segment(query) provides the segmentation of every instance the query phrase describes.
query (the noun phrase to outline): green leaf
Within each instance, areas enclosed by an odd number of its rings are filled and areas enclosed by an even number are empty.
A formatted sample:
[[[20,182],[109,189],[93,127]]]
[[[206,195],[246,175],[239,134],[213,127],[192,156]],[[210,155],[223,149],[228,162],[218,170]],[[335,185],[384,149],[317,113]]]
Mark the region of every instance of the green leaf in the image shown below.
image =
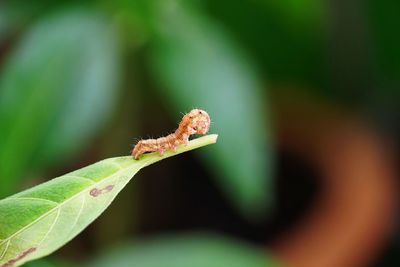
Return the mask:
[[[300,1],[292,0],[284,1],[274,0],[270,1],[258,0],[251,0],[254,2],[259,3],[260,6],[264,6],[263,12],[268,13],[269,10],[277,12],[277,16],[280,21],[280,23],[285,24],[294,32],[307,31],[318,29],[325,26],[326,23],[323,19],[326,14],[325,10],[324,5],[321,1],[315,0],[306,0]]]
[[[7,59],[1,73],[0,84],[0,197],[5,196],[14,189],[21,176],[32,166],[39,168],[64,159],[76,153],[96,133],[106,120],[115,102],[116,96],[118,54],[112,29],[102,16],[85,10],[69,9],[44,18],[38,23],[23,37]]]
[[[195,267],[265,267],[280,266],[272,256],[250,245],[235,239],[229,238],[214,234],[204,233],[189,233],[177,236],[168,236],[160,237],[148,240],[139,240],[134,243],[132,242],[123,244],[117,247],[112,251],[99,256],[88,266],[105,267],[111,266],[118,267],[188,267],[186,266]]]
[[[224,29],[198,10],[179,4],[179,1],[163,1],[159,6],[156,29],[156,38],[153,42],[151,51],[152,69],[159,80],[162,94],[173,103],[177,110],[189,110],[194,107],[202,108],[208,112],[213,122],[211,129],[220,133],[223,137],[219,145],[212,154],[205,154],[205,158],[218,173],[218,181],[229,197],[242,213],[250,218],[254,218],[265,213],[265,208],[271,195],[269,191],[269,184],[271,180],[271,160],[269,142],[269,135],[265,105],[265,97],[262,93],[262,83],[253,64]]]
[[[320,85],[325,75],[326,61],[322,55],[326,53],[325,46],[326,32],[328,27],[326,9],[323,2],[312,0],[299,1],[295,0],[282,1],[276,0],[261,0],[239,1],[219,0],[221,1],[205,0],[206,4],[211,13],[232,32],[239,41],[244,44],[257,62],[267,74],[268,80],[271,84],[293,83],[307,86],[311,84],[317,88],[311,90],[319,90],[317,85]]]
[[[374,38],[374,49],[377,53],[376,58],[379,73],[382,77],[386,85],[379,88],[378,92],[383,91],[382,89],[389,90],[391,93],[399,91],[400,75],[400,38],[399,34],[394,34],[394,29],[398,29],[400,26],[400,21],[398,17],[398,11],[400,8],[400,2],[396,0],[376,1],[368,0],[366,6],[368,9],[368,15],[370,15],[372,35]],[[394,102],[398,109],[397,101],[398,97],[396,97]],[[388,94],[387,98],[392,98],[394,94]],[[387,100],[382,103],[387,103]]]
[[[20,265],[27,261],[39,258],[51,253],[66,243],[78,234],[104,211],[121,190],[140,169],[168,157],[216,142],[217,135],[209,135],[192,140],[187,146],[182,145],[178,147],[176,154],[170,150],[165,152],[162,158],[156,153],[142,155],[139,161],[134,160],[131,156],[113,158],[107,159],[57,178],[7,198],[0,201],[0,266],[10,266],[14,263]]]
[[[0,2],[0,43],[6,40],[10,37],[15,34],[19,31],[39,13],[43,12],[43,11],[49,3],[45,3],[44,1],[29,1],[29,2],[17,0],[12,2],[4,1]]]
[[[51,257],[48,257],[32,261],[28,262],[24,264],[24,267],[71,267],[76,266],[73,264],[60,259],[55,259],[50,256]]]

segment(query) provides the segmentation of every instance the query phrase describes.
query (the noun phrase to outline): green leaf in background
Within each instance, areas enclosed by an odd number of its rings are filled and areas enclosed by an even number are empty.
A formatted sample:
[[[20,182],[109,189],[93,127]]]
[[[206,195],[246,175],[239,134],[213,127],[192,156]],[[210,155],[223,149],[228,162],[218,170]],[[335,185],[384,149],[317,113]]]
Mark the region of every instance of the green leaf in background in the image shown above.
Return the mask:
[[[374,54],[373,57],[375,65],[374,69],[378,75],[379,79],[377,85],[374,89],[367,93],[363,90],[364,94],[368,96],[369,100],[367,104],[369,109],[374,111],[375,116],[380,122],[384,121],[387,125],[397,125],[400,120],[400,107],[398,103],[400,96],[400,35],[394,32],[400,27],[400,21],[398,15],[400,7],[400,2],[396,0],[378,1],[369,0],[365,2],[369,20],[367,25],[371,27],[370,32],[371,40],[375,41],[372,44]]]
[[[116,44],[112,29],[102,16],[82,10],[70,9],[52,15],[41,20],[24,36],[6,61],[0,77],[0,196],[5,196],[14,189],[19,179],[31,165],[37,167],[60,161],[78,151],[96,132],[108,117],[115,100],[118,65]]]
[[[24,266],[25,267],[74,267],[75,265],[71,263],[64,261],[65,260],[56,259],[52,257],[45,257],[47,258],[43,258],[25,263]]]
[[[200,12],[186,6],[180,5],[178,1],[163,1],[157,5],[158,15],[155,30],[156,37],[151,46],[152,69],[159,81],[163,96],[174,104],[177,110],[189,110],[194,107],[201,108],[209,112],[213,124],[210,129],[221,134],[223,138],[213,154],[207,153],[203,155],[219,174],[214,176],[220,178],[219,182],[229,197],[236,205],[243,214],[253,219],[264,212],[270,193],[268,189],[271,178],[271,157],[268,144],[269,138],[269,132],[266,126],[267,122],[266,109],[262,104],[266,98],[262,93],[262,80],[256,73],[255,68],[250,61],[237,46],[235,42],[224,29]]]
[[[400,2],[396,0],[378,1],[372,1],[370,0],[365,2],[371,19],[372,34],[375,41],[374,46],[377,53],[378,64],[380,73],[387,87],[389,87],[393,93],[393,91],[399,91],[400,77],[400,34],[394,34],[394,29],[398,29],[400,26],[400,21],[398,17],[398,11],[400,8]],[[379,88],[378,92],[385,88]],[[396,97],[395,103],[398,102]]]
[[[78,234],[104,211],[121,190],[140,169],[163,159],[203,146],[216,142],[217,135],[213,134],[198,138],[189,142],[188,146],[180,145],[175,153],[168,149],[161,158],[158,153],[144,154],[138,162],[130,156],[107,159],[57,178],[7,198],[0,201],[0,266],[20,265],[27,261],[39,258],[49,254],[66,243]]]
[[[44,9],[47,3],[45,3],[42,1],[24,1],[24,2],[16,0],[17,1],[0,1],[0,43],[17,32],[19,30],[29,21],[40,11]]]
[[[292,32],[292,34],[304,34],[309,31],[319,29],[326,26],[326,21],[322,18],[326,17],[325,2],[317,0],[305,0],[301,1],[293,0],[284,1],[274,0],[270,1],[260,0],[252,0],[250,1],[258,3],[264,7],[263,11],[271,10],[273,12],[277,12],[277,14],[280,18],[280,22],[283,24],[287,24],[287,26]]]
[[[176,235],[160,237],[148,240],[139,240],[134,243],[126,243],[115,248],[110,252],[99,256],[88,266],[105,267],[111,266],[118,267],[189,267],[271,267],[280,266],[275,259],[265,252],[247,244],[234,239],[207,233],[190,233],[177,236]]]
[[[11,1],[0,1],[0,43],[10,37],[15,37],[18,33],[22,31],[31,24],[39,17],[52,12],[63,7],[66,3],[61,1],[41,0],[32,1],[18,0]],[[79,2],[79,0],[69,0],[68,5],[74,2]]]
[[[268,80],[272,86],[276,83],[292,83],[319,86],[325,77],[326,59],[323,55],[326,51],[327,21],[325,2],[314,0],[299,1],[293,0],[286,1],[272,0],[268,1],[264,0],[237,1],[223,0],[217,1],[205,0],[208,11],[225,26],[229,29],[232,33],[243,45],[268,75]]]

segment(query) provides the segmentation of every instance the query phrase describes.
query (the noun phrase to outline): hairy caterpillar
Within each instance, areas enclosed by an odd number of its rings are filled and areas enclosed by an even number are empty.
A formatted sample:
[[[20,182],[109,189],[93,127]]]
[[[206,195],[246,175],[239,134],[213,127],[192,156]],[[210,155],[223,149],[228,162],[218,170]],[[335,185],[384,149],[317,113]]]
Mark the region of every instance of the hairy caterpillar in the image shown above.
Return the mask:
[[[181,122],[177,130],[173,133],[167,136],[156,139],[152,139],[142,140],[138,142],[132,151],[132,156],[137,160],[140,155],[146,152],[158,151],[161,157],[164,151],[171,149],[175,152],[178,145],[183,144],[187,144],[190,135],[197,134],[205,134],[208,132],[210,125],[210,119],[208,114],[203,110],[197,109],[193,109],[187,114],[183,117]]]

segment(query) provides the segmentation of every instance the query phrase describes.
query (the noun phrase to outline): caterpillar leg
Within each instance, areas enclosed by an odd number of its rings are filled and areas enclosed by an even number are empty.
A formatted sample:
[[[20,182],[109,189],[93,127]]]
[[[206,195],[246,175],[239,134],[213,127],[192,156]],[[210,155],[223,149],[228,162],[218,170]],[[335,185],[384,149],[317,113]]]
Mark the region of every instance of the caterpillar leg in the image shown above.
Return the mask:
[[[158,151],[160,156],[162,157],[165,150],[161,149],[159,150]]]
[[[174,151],[172,152],[176,152],[177,146],[178,145],[172,145],[174,144],[170,145],[170,149]]]
[[[187,139],[183,139],[183,143],[186,147],[187,146],[189,141],[188,138]]]
[[[133,150],[132,151],[132,155],[136,161],[137,160],[138,160],[139,155],[143,153],[142,149],[143,145],[143,142],[141,141],[139,141],[135,146]]]
[[[167,138],[163,137],[158,139],[157,140],[157,151],[159,152],[160,156],[163,156],[164,151],[166,151],[169,147],[169,143]]]
[[[138,160],[139,156],[144,153],[147,152],[157,151],[157,147],[156,140],[152,139],[147,139],[149,140],[143,140],[139,141],[132,151],[132,156],[136,159],[134,160]]]

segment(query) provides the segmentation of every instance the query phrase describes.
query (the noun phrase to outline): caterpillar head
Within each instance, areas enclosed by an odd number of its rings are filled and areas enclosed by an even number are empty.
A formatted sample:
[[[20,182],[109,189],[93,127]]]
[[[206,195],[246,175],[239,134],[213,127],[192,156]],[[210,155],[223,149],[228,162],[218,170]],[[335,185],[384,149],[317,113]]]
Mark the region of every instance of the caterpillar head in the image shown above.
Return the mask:
[[[210,125],[210,118],[207,112],[203,110],[197,109],[193,109],[187,114],[189,117],[191,121],[190,120],[189,126],[195,130],[197,134],[201,134],[202,135],[207,133],[209,129]]]

